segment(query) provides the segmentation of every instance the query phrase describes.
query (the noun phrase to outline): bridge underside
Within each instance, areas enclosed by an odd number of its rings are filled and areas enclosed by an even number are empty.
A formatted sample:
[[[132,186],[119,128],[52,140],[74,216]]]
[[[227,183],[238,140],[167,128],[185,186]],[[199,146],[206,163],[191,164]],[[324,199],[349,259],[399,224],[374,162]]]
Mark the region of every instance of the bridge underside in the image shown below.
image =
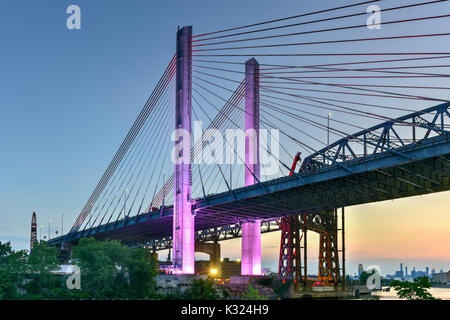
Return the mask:
[[[196,230],[200,230],[236,224],[257,219],[268,219],[303,213],[314,213],[325,210],[367,203],[401,198],[450,190],[450,144],[447,136],[438,136],[418,145],[401,147],[394,152],[384,152],[372,156],[344,162],[345,166],[340,164],[326,167],[314,172],[303,173],[281,178],[220,194],[204,199],[200,199],[191,207],[196,214],[195,225]],[[66,242],[76,243],[80,238],[92,236],[99,239],[118,239],[126,243],[133,243],[168,237],[172,235],[172,207],[112,223],[50,240],[50,244],[57,245]]]

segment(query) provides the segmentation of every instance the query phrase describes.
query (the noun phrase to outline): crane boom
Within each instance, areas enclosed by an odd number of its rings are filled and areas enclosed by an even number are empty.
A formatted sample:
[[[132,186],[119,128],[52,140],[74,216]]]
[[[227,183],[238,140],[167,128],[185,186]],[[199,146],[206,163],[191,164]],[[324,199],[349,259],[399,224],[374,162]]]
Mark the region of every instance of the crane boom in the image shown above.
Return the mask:
[[[297,163],[301,160],[301,152],[297,152],[296,156],[294,158],[293,164],[292,164],[290,173],[288,174],[291,175],[292,175],[296,168]]]

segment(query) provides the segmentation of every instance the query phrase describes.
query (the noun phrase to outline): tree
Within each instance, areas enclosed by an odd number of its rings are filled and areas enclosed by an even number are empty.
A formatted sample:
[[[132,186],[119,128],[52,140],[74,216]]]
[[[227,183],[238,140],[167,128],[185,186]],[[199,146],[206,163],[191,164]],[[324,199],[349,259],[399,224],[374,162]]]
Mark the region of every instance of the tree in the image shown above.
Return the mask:
[[[155,296],[156,286],[155,277],[157,273],[157,261],[147,248],[141,248],[131,249],[115,240],[98,241],[93,238],[84,238],[79,241],[78,245],[74,247],[73,252],[74,263],[80,267],[81,277],[81,290],[90,297],[96,299],[147,299]]]
[[[404,282],[395,280],[391,283],[391,287],[393,287],[397,292],[398,297],[402,299],[413,300],[436,300],[427,290],[432,284],[430,280],[426,275],[422,277],[418,277],[414,279],[414,282],[410,282],[406,281]]]
[[[360,285],[366,285],[367,283],[368,278],[376,271],[374,270],[373,269],[371,273],[370,273],[366,271],[364,271],[360,274],[359,279]]]
[[[18,289],[21,288],[24,281],[24,277],[26,269],[27,252],[25,250],[15,251],[12,250],[10,242],[4,243],[0,242],[0,299],[15,299],[19,298],[19,293]]]
[[[69,290],[66,285],[66,278],[54,272],[60,268],[57,256],[57,248],[49,246],[47,242],[35,243],[32,252],[12,250],[10,243],[0,243],[0,299],[135,299],[142,299],[154,297],[156,289],[155,277],[157,273],[157,261],[146,248],[131,249],[116,241],[97,241],[92,238],[80,240],[79,244],[73,250],[74,263],[81,269],[81,290]]]
[[[64,289],[61,281],[61,277],[54,274],[53,271],[59,270],[59,264],[57,258],[57,248],[49,247],[46,242],[43,241],[34,243],[33,251],[29,253],[25,250],[13,251],[9,242],[5,244],[0,243],[0,299],[16,299],[20,298],[31,299],[50,299],[58,297],[55,293],[60,289]]]
[[[260,295],[258,290],[256,289],[249,283],[247,291],[243,294],[244,299],[249,300],[267,300],[267,298],[262,295]]]
[[[37,299],[54,298],[54,292],[52,292],[55,288],[62,287],[61,277],[52,272],[59,270],[59,262],[57,258],[58,253],[56,247],[50,247],[46,241],[35,242],[33,249],[27,257],[26,266],[26,283],[24,286],[27,298]]]
[[[79,266],[81,274],[81,290],[88,294],[91,298],[98,299],[116,299],[125,298],[128,293],[128,288],[125,278],[126,264],[129,254],[129,249],[121,244],[117,241],[97,241],[93,238],[82,238],[73,250],[73,259],[75,264]]]
[[[149,298],[155,296],[156,286],[155,276],[157,275],[158,267],[156,258],[152,255],[148,249],[142,248],[137,248],[132,250],[129,259],[126,264],[128,269],[131,291],[130,293],[131,297],[136,299]]]
[[[199,279],[193,279],[191,287],[185,291],[184,296],[185,299],[194,299],[211,300],[215,300],[219,298],[219,295],[217,291],[213,286],[213,282],[209,280]]]

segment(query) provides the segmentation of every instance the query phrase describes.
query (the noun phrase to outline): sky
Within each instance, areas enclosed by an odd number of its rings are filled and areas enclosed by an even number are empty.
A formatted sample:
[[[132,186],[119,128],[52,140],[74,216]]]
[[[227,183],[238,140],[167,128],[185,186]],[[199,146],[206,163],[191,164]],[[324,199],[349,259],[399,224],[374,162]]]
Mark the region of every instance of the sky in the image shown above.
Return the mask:
[[[0,5],[0,38],[2,42],[0,53],[0,241],[11,241],[16,249],[28,248],[31,213],[37,211],[39,229],[44,233],[48,232],[49,218],[52,237],[56,229],[61,232],[61,218],[64,213],[64,233],[70,228],[132,124],[175,51],[175,33],[178,26],[193,25],[195,34],[233,26],[247,24],[335,6],[336,1],[324,0],[311,2],[293,0],[225,1],[111,1],[41,0],[37,1],[1,0]],[[350,207],[346,211],[347,227],[347,257],[349,274],[356,272],[358,263],[379,265],[383,273],[393,273],[401,262],[419,269],[428,266],[446,270],[450,269],[450,191],[436,194]],[[263,265],[276,270],[280,234],[276,232],[263,236]],[[75,3],[81,8],[82,30],[67,30],[66,25],[66,7]],[[239,258],[239,239],[222,242],[223,257]],[[318,254],[315,235],[311,235],[310,264],[314,270]],[[425,40],[415,43],[422,47],[434,45],[441,50],[446,44]],[[382,1],[381,5],[391,6],[398,3],[410,3],[415,1]],[[427,12],[424,8],[411,13]],[[366,127],[373,123],[362,123]]]

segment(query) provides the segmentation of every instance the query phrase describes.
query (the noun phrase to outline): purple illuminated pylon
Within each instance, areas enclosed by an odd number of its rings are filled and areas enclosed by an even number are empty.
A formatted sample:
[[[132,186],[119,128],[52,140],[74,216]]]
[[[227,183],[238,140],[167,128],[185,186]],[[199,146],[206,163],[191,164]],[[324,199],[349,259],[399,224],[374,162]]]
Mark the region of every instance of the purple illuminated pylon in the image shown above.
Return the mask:
[[[246,133],[245,140],[245,186],[256,184],[260,178],[259,143],[259,84],[258,75],[259,65],[256,59],[252,58],[246,62],[245,67],[245,129]],[[242,240],[241,263],[241,275],[261,275],[261,243],[260,220],[242,223]]]
[[[191,142],[190,138],[191,128],[191,101],[192,79],[192,56],[191,52],[192,30],[191,25],[178,30],[177,35],[176,95],[175,118],[175,130],[183,130],[189,134],[189,138],[184,140],[182,136],[175,141],[175,145],[182,144],[182,148],[178,157],[184,160],[180,163],[175,165],[174,202],[173,227],[173,265],[175,273],[184,274],[194,274],[195,269],[194,252],[195,242],[194,238],[195,230],[194,217],[191,211],[191,171],[190,158]],[[182,156],[187,153],[187,158]]]

